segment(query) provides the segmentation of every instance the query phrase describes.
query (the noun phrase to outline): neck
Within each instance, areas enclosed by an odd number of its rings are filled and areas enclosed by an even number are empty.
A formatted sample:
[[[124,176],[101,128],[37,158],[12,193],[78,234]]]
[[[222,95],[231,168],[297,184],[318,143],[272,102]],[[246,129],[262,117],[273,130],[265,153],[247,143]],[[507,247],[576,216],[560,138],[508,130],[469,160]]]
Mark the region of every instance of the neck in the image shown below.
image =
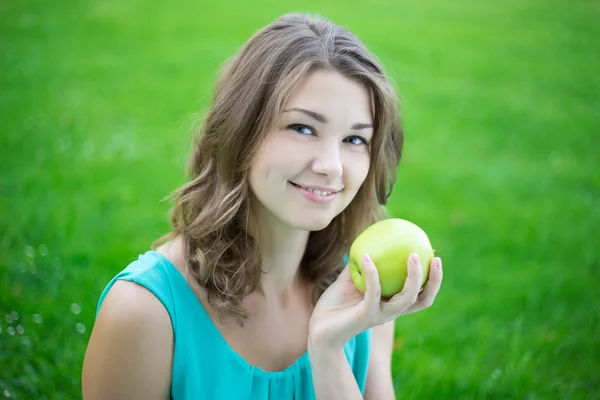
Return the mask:
[[[296,293],[303,283],[300,271],[300,264],[306,248],[310,232],[291,228],[278,221],[264,221],[260,223],[261,234],[259,244],[262,261],[261,267],[263,272],[260,282],[255,294],[270,303],[278,303],[285,306],[291,294]]]

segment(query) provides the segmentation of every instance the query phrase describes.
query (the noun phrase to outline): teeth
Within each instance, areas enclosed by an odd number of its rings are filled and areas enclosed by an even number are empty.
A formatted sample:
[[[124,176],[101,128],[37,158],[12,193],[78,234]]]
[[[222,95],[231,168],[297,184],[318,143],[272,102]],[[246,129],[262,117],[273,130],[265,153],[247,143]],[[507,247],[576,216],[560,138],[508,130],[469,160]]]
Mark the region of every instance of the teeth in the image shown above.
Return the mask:
[[[296,184],[293,184],[296,186],[311,192],[321,197],[325,197],[330,195],[336,193],[335,191],[322,191],[306,187],[301,186]]]
[[[332,191],[328,192],[324,192],[317,190],[309,188],[303,188],[321,197],[324,197],[329,195],[335,192]]]

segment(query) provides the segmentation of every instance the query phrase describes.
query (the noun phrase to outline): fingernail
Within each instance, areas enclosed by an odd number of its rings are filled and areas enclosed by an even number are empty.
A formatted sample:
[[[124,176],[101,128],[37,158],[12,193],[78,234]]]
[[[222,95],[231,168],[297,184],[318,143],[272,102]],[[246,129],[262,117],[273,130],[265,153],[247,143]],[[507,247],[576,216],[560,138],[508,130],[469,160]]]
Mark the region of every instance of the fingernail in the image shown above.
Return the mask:
[[[438,258],[437,261],[437,265],[439,270],[443,269],[442,268],[442,263],[441,258]]]
[[[371,260],[368,254],[366,252],[363,256],[363,262],[366,262],[364,263],[370,264],[371,262]]]
[[[418,256],[416,253],[413,253],[410,258],[411,258],[411,261],[414,265],[418,265],[419,261]]]

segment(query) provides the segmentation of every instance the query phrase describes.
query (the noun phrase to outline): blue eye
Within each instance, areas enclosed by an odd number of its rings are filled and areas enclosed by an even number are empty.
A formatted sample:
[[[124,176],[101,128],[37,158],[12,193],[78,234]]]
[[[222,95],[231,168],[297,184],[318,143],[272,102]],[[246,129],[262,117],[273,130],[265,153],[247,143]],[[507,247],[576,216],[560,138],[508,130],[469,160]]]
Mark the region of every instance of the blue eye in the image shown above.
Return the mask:
[[[349,136],[351,137],[346,138],[350,140],[348,141],[354,145],[360,145],[362,144],[367,145],[369,144],[365,138],[358,136]]]
[[[305,125],[299,124],[293,124],[288,126],[288,129],[291,129],[298,133],[302,134],[303,135],[310,135],[314,133],[312,129],[312,128],[309,127]]]
[[[287,129],[290,129],[299,134],[307,136],[310,135],[315,135],[315,131],[312,127],[302,124],[292,124],[287,127]],[[353,145],[369,145],[369,142],[364,138],[360,136],[352,135],[343,140],[352,144]]]

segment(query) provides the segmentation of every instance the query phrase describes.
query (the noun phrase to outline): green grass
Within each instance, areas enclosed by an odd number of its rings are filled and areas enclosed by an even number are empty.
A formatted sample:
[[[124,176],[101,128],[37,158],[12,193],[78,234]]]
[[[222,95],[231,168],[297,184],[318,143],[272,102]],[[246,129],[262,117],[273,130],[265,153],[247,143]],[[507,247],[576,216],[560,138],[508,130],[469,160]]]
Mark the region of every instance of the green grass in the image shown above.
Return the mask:
[[[321,13],[350,28],[379,56],[400,89],[404,103],[405,152],[389,208],[394,215],[412,220],[427,230],[444,263],[445,281],[435,305],[430,310],[398,319],[393,374],[399,399],[600,399],[600,261],[600,41],[600,8],[597,2],[520,1],[482,2],[473,0],[443,1],[308,2],[285,5],[283,1],[158,3],[106,1],[3,2],[0,6],[0,239],[0,394],[17,399],[70,399],[80,397],[81,362],[93,323],[97,299],[108,280],[168,229],[168,204],[158,201],[183,182],[193,113],[206,108],[217,69],[254,31],[287,11],[300,10]]]

